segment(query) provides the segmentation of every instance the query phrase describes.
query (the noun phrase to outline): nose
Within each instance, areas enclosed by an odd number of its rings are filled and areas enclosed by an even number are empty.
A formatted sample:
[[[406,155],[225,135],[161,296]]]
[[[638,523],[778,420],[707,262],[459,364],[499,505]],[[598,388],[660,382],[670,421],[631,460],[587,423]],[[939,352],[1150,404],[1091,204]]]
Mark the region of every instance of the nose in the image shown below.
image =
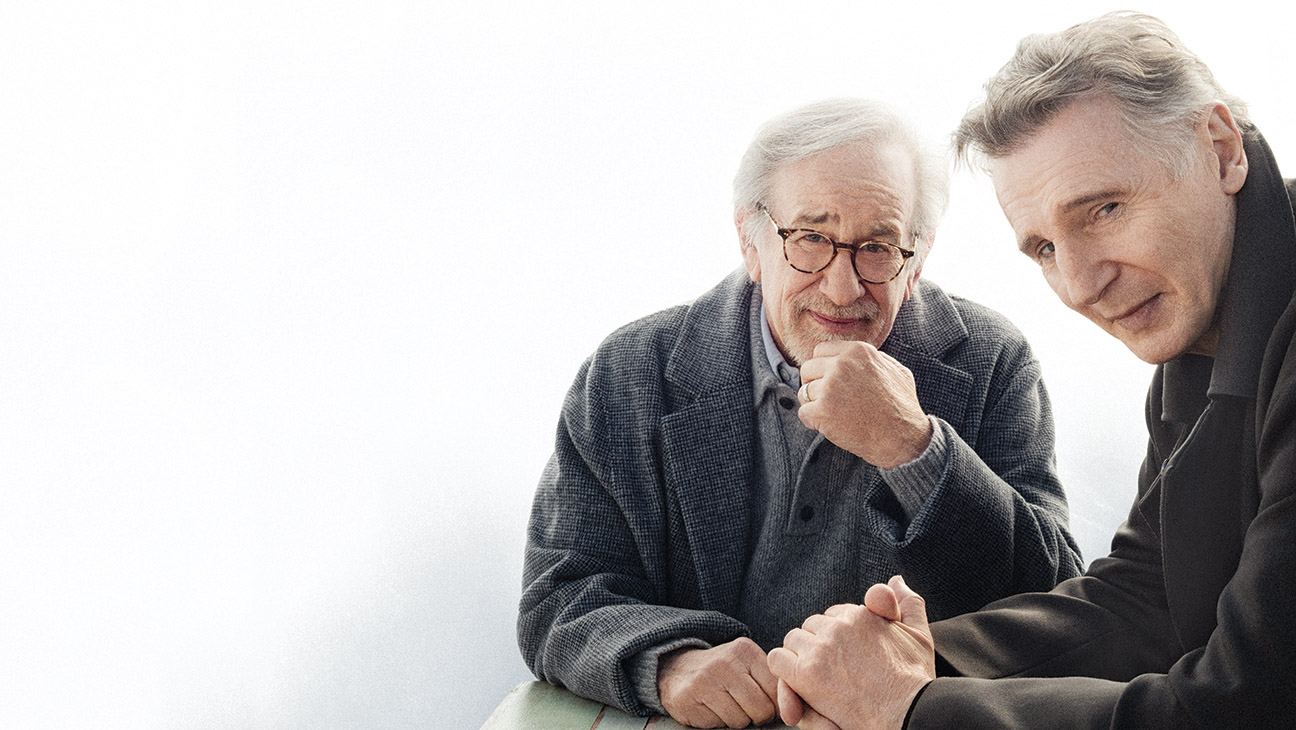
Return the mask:
[[[1081,309],[1095,305],[1102,299],[1110,284],[1117,278],[1118,268],[1115,263],[1106,257],[1100,247],[1089,243],[1063,245],[1055,240],[1055,269],[1048,278],[1051,286],[1065,305],[1073,309]]]
[[[849,251],[840,250],[827,268],[821,272],[820,289],[833,303],[839,306],[846,306],[855,302],[865,291],[864,285],[854,269]]]

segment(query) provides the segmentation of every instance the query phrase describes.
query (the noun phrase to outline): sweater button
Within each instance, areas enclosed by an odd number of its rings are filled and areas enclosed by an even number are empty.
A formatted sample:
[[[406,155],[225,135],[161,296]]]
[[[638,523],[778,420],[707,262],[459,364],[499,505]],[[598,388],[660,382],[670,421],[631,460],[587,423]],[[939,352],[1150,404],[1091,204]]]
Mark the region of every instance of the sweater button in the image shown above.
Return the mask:
[[[789,410],[793,409],[795,407],[796,403],[792,398],[784,396],[779,398],[778,402],[784,409]]]
[[[801,508],[799,515],[800,519],[804,522],[808,522],[814,518],[815,511],[812,505],[806,505]]]

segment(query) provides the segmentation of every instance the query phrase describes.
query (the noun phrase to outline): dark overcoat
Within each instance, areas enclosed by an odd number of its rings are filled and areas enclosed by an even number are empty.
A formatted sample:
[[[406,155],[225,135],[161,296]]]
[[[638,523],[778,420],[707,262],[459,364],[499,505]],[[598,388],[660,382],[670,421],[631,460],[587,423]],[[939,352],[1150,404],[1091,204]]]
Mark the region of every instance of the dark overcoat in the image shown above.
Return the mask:
[[[976,613],[933,624],[940,672],[954,676],[933,681],[914,705],[909,728],[1079,729],[1296,728],[1296,299],[1296,237],[1291,204],[1296,184],[1284,185],[1268,146],[1259,139],[1246,142],[1250,173],[1236,198],[1237,222],[1230,268],[1217,317],[1220,339],[1215,359],[1186,354],[1157,368],[1148,396],[1146,415],[1150,438],[1134,505],[1113,540],[1111,555],[1094,561],[1086,575],[1062,583],[1053,592],[1007,598]]]

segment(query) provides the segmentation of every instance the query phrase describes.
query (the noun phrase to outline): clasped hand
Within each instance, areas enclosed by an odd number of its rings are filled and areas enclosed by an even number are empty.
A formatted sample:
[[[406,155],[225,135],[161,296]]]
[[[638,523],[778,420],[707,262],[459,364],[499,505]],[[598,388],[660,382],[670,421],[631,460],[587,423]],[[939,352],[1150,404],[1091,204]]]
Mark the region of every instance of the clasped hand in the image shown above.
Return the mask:
[[[873,585],[866,594],[864,605],[838,605],[806,620],[801,627],[786,634],[784,645],[769,652],[769,668],[779,681],[777,693],[780,713],[785,723],[813,730],[899,730],[910,705],[919,690],[935,677],[934,645],[927,621],[924,600],[897,575],[887,584]]]

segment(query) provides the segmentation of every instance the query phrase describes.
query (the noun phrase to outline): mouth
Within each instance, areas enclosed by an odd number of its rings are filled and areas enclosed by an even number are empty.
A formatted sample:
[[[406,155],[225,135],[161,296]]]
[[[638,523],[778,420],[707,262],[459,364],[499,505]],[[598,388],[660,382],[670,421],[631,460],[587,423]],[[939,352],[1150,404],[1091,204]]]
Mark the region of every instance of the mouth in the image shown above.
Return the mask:
[[[852,331],[867,319],[863,318],[857,318],[836,317],[827,315],[811,310],[805,312],[818,324],[823,328],[831,333],[838,334],[846,334]]]
[[[1123,313],[1111,318],[1112,323],[1126,330],[1136,332],[1150,325],[1159,307],[1161,297],[1159,293],[1129,308]]]

